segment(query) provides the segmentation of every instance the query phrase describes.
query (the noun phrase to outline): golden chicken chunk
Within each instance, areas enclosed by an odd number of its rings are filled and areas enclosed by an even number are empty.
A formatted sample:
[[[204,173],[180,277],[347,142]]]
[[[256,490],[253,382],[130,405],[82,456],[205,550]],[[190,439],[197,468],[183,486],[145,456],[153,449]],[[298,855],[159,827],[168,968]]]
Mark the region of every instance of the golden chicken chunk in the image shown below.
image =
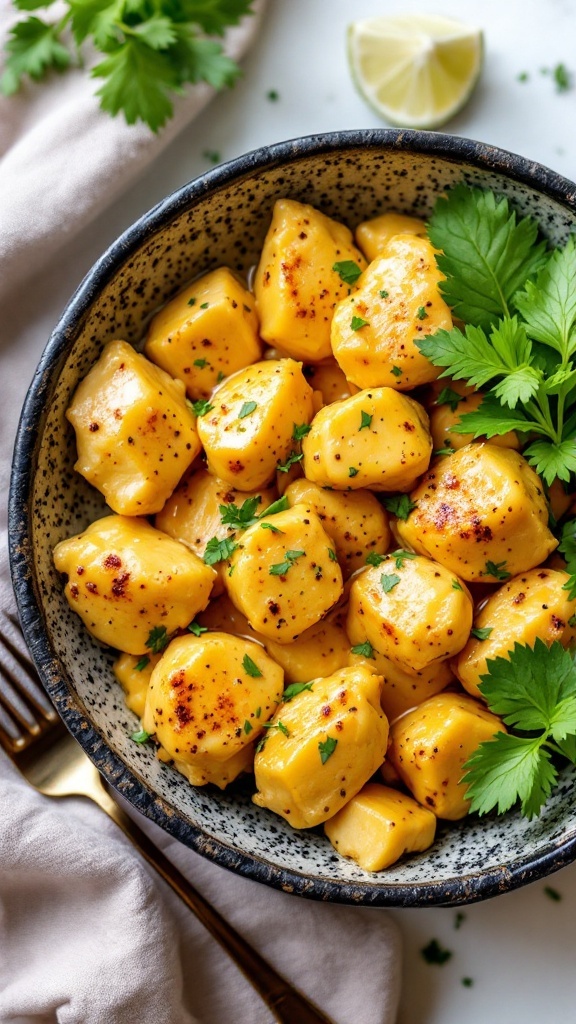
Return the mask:
[[[153,669],[160,659],[161,654],[154,654],[139,656],[121,653],[113,665],[114,676],[121,685],[124,691],[126,706],[140,718],[143,716],[147,691]]]
[[[342,573],[336,557],[332,540],[324,530],[316,513],[308,506],[299,504],[285,511],[264,518],[244,532],[230,560],[230,568],[225,577],[225,584],[232,602],[246,617],[255,630],[280,644],[289,644],[307,629],[322,619],[340,597],[343,589]]]
[[[401,543],[439,562],[465,580],[494,583],[537,566],[554,550],[558,543],[548,528],[548,508],[540,479],[524,458],[515,451],[485,443],[475,443],[433,463],[428,472],[410,496],[416,506],[405,521],[397,521],[396,528]]]
[[[263,744],[256,754],[254,766],[257,791],[253,798],[254,803],[278,813],[297,829],[319,825],[335,814],[368,780],[384,760],[388,738],[388,724],[379,704],[380,678],[364,667],[342,669],[327,678],[313,679],[308,687],[280,706],[272,719]]]
[[[240,371],[218,388],[206,413],[198,419],[198,432],[207,456],[209,469],[214,475],[241,490],[251,492],[271,483],[278,465],[284,463],[293,451],[297,453],[298,443],[294,436],[296,426],[308,425],[313,415],[312,390],[302,372],[300,364],[289,358],[278,360],[264,360]]]
[[[391,538],[387,514],[375,496],[368,490],[341,492],[327,490],[303,478],[291,483],[284,493],[291,505],[303,503],[314,509],[321,521],[326,532],[334,541],[337,556],[345,579],[357,569],[366,566],[366,556],[373,552],[382,554],[388,549]]]
[[[436,265],[433,248],[428,240],[412,235],[398,235],[391,240],[382,254],[370,264],[359,280],[358,285],[349,296],[341,300],[335,309],[331,327],[331,344],[334,355],[347,379],[362,389],[389,386],[401,392],[435,380],[441,372],[419,350],[414,342],[441,329],[449,330],[453,327],[450,310],[439,292],[438,283],[443,279]]]
[[[377,258],[386,248],[391,239],[397,235],[417,235],[421,237],[426,237],[426,223],[421,219],[393,212],[387,212],[363,222],[356,227],[355,234],[355,241],[369,262]]]
[[[263,727],[274,711],[283,691],[283,672],[261,647],[249,640],[215,632],[197,636],[189,634],[173,640],[152,672],[142,724],[146,732],[154,735],[174,764],[193,784],[199,786],[212,782],[222,788],[238,774],[251,766],[254,740],[263,733]]]
[[[379,566],[371,567],[358,575],[351,584],[346,629],[352,645],[367,643],[408,674],[414,675],[455,655],[465,646],[472,625],[473,605],[469,592],[452,573],[439,564],[408,552],[396,552]]]
[[[228,596],[224,595],[215,601],[211,601],[207,609],[198,616],[198,623],[206,628],[242,636],[249,636],[261,642],[273,659],[284,669],[285,683],[301,683],[320,676],[326,676],[348,665],[350,645],[343,624],[344,614],[340,609],[330,613],[318,623],[312,626],[289,644],[281,644],[253,630],[245,616],[233,605]]]
[[[576,638],[576,600],[569,600],[568,592],[564,587],[569,578],[568,573],[540,567],[521,574],[508,581],[483,602],[473,624],[479,635],[470,637],[467,644],[454,661],[453,668],[463,686],[472,696],[481,697],[479,686],[482,675],[487,673],[487,660],[499,657],[506,658],[516,643],[532,646],[538,637],[550,646],[557,639],[566,647]]]
[[[78,455],[75,469],[103,494],[109,506],[116,512],[126,515],[146,515],[159,511],[201,449],[194,417],[186,403],[184,387],[123,341],[111,341],[104,349],[99,359],[78,387],[66,415],[75,430]]]
[[[457,820],[467,815],[470,804],[466,796],[466,787],[460,782],[465,772],[463,767],[481,743],[490,740],[495,733],[507,731],[500,719],[491,713],[480,703],[469,696],[449,692],[436,695],[397,720],[391,728],[388,758],[404,783],[419,803],[431,809],[438,818]]]
[[[455,678],[450,662],[446,660],[439,663],[434,663],[415,674],[407,672],[364,641],[353,647],[347,663],[351,665],[363,664],[383,678],[381,693],[381,706],[389,722],[393,722],[396,718],[422,703],[430,697],[446,689]],[[358,638],[362,634],[361,625],[356,622],[353,630]],[[359,647],[364,653],[356,653]]]
[[[254,289],[263,339],[297,359],[313,363],[331,356],[330,324],[335,304],[349,292],[344,265],[351,262],[362,270],[366,265],[363,255],[354,245],[351,231],[343,224],[333,220],[311,206],[289,199],[280,199],[275,203],[271,224],[266,237],[254,281]],[[338,272],[338,264],[344,274]]]
[[[158,312],[151,321],[144,350],[146,356],[184,384],[190,399],[207,398],[213,389],[222,379],[260,359],[262,347],[259,337],[259,326],[254,297],[232,271],[225,267],[221,267],[192,282]]]
[[[207,606],[216,573],[184,545],[155,529],[144,519],[111,515],[95,521],[84,532],[56,544],[53,556],[56,569],[69,576],[64,591],[70,606],[82,619],[89,632],[100,641],[129,654],[142,655],[150,649],[150,632],[160,630],[163,637],[187,626],[197,613]]]
[[[230,526],[222,523],[221,507],[234,504],[240,509],[246,500],[255,499],[254,515],[258,515],[275,501],[276,495],[275,488],[261,488],[256,492],[242,492],[203,469],[196,469],[186,475],[155,519],[155,524],[157,528],[185,544],[202,559],[209,541],[215,537],[219,540],[232,536],[233,531]],[[212,592],[212,598],[223,592],[224,588],[223,576],[228,568],[221,562],[215,566],[218,576]]]
[[[417,479],[428,467],[432,451],[432,440],[429,432],[428,417],[422,406],[411,398],[384,387],[359,392],[353,396],[325,407],[314,417],[311,430],[302,442],[304,474],[309,481],[339,490],[370,488],[377,491],[410,491]]]
[[[324,823],[324,831],[336,851],[342,855],[353,860],[365,871],[380,871],[390,866],[406,853],[423,852],[431,846],[435,838],[436,818],[434,814],[416,802],[413,798],[381,784],[369,782],[333,817]]]
[[[308,366],[304,368],[304,375],[315,391],[321,393],[323,405],[346,398],[355,393],[357,389],[354,385],[347,381],[344,374],[333,357]]]

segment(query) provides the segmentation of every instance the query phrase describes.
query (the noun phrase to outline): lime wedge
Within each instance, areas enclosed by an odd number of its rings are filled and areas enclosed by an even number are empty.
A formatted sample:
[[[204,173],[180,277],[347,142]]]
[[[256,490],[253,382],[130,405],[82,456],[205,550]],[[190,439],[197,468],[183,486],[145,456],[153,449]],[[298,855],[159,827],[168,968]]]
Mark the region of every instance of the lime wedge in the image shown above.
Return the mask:
[[[441,16],[406,14],[365,19],[351,24],[348,33],[348,60],[352,76],[363,98],[387,121],[398,126],[429,129],[442,125],[462,109],[472,93],[481,72],[483,55],[483,40],[481,30]]]

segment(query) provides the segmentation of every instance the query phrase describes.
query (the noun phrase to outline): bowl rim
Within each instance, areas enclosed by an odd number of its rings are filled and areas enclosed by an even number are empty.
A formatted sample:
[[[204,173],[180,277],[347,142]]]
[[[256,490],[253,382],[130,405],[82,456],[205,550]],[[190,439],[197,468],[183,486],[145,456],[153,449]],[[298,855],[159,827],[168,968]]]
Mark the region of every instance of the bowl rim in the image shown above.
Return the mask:
[[[490,871],[470,873],[456,879],[407,884],[386,883],[383,873],[375,873],[373,882],[336,882],[273,865],[256,855],[240,852],[227,843],[206,835],[200,828],[176,816],[170,804],[158,795],[109,748],[105,740],[85,716],[65,682],[63,671],[45,628],[40,597],[35,582],[30,528],[33,473],[54,368],[58,365],[96,296],[138,247],[187,208],[246,175],[277,167],[286,162],[357,149],[389,149],[428,155],[505,175],[508,179],[530,187],[576,213],[576,184],[546,166],[505,150],[471,139],[435,132],[380,128],[339,131],[300,137],[255,149],[208,171],[180,187],[139,218],[116,239],[90,269],[70,299],[48,341],[31,382],[20,417],[14,449],[8,507],[8,538],[11,574],[22,630],[44,686],[65,724],[115,790],[143,814],[198,853],[232,871],[284,891],[317,900],[356,905],[388,907],[458,906],[483,900],[514,889],[556,871],[576,859],[576,836],[559,843],[548,842],[539,855],[527,855],[510,866],[503,864]]]

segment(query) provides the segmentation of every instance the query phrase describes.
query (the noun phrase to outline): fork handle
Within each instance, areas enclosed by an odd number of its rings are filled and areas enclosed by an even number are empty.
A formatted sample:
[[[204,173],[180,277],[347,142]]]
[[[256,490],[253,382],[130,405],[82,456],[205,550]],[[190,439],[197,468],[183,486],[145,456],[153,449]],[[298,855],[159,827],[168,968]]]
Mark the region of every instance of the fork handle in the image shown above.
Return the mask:
[[[91,794],[94,800],[123,831],[146,860],[160,875],[196,916],[208,931],[225,950],[257,991],[280,1024],[334,1024],[331,1020],[279,974],[220,914],[184,876],[118,804],[107,790],[102,788],[100,792]]]

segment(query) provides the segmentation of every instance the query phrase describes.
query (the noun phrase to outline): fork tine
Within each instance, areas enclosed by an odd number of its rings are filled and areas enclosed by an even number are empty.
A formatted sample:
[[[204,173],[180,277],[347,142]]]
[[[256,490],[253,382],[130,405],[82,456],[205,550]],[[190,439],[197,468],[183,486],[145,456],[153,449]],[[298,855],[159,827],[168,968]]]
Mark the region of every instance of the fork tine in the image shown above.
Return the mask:
[[[20,701],[24,704],[25,708],[20,707],[20,713],[26,714],[26,707],[34,714],[54,722],[58,719],[58,715],[43,690],[36,670],[25,645],[25,641],[18,620],[9,613],[4,613],[4,617],[13,627],[12,631],[15,635],[13,639],[6,632],[0,628],[0,673],[11,685],[17,694],[16,705]]]

